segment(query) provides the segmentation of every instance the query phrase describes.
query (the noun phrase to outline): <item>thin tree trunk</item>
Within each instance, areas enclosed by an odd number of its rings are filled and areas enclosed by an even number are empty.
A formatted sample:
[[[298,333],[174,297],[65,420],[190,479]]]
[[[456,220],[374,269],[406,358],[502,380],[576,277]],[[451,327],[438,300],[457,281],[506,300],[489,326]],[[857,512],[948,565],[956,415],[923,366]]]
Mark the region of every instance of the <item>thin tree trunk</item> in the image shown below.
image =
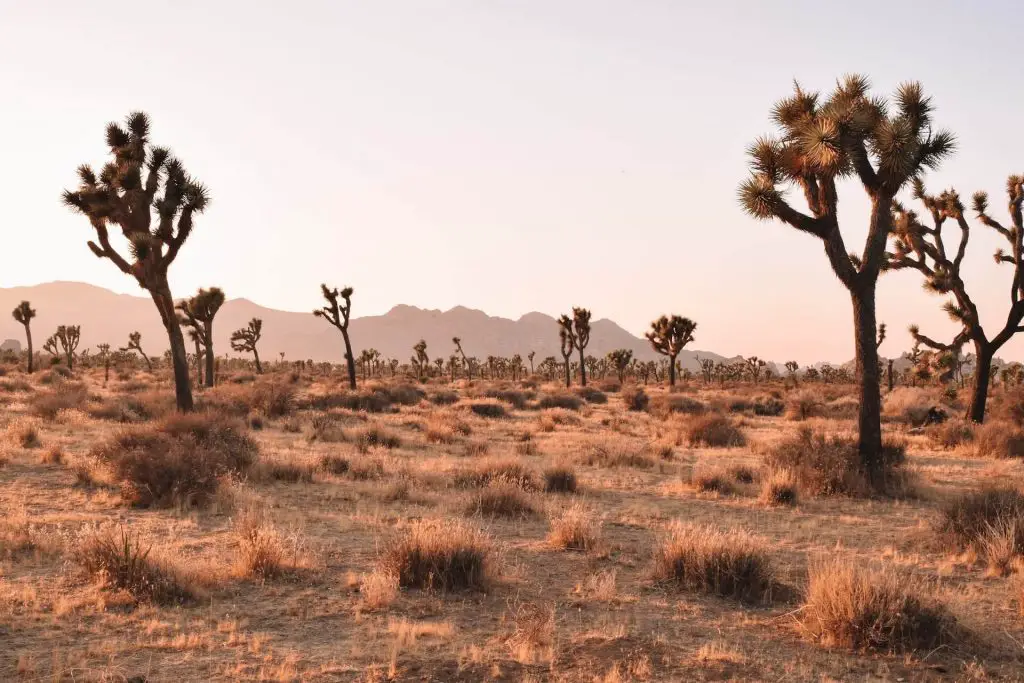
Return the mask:
[[[169,339],[175,383],[175,390],[177,407],[180,412],[191,412],[194,408],[186,350],[180,325],[174,313],[174,302],[168,286],[164,282],[161,287],[150,293],[159,312]]]
[[[139,350],[147,365],[148,370],[151,374],[153,370],[151,359],[143,352],[142,353],[141,348]]]
[[[213,321],[204,322],[205,336],[206,342],[205,346],[206,362],[206,371],[205,384],[208,388],[212,388],[215,383],[215,358],[213,344]]]
[[[569,357],[565,357],[564,365],[565,373],[565,384],[566,388],[571,388],[571,379],[570,372]]]
[[[25,326],[27,342],[28,356],[28,374],[32,374],[34,371],[34,358],[32,340],[30,327],[27,323]]]
[[[972,397],[968,418],[975,423],[982,423],[985,417],[989,380],[995,349],[991,344],[986,343],[976,338],[974,342],[976,359]]]
[[[355,391],[356,387],[356,372],[354,358],[352,353],[349,335],[347,329],[341,328],[342,334],[346,349],[346,355],[345,355],[350,388]]]
[[[859,444],[858,449],[863,468],[873,483],[880,484],[883,473],[881,420],[881,396],[880,377],[876,339],[877,334],[874,283],[859,290],[851,291],[854,314],[856,357],[856,371],[859,383],[859,412],[858,416]]]
[[[581,386],[585,387],[587,382],[586,376],[586,372],[584,358],[584,349],[580,347],[579,351],[580,361],[580,370]]]
[[[669,372],[669,379],[670,387],[674,387],[676,379],[675,367],[676,359],[675,355],[670,357]]]
[[[253,350],[255,363],[258,374],[262,374],[263,371],[259,356],[258,351],[254,345]]]

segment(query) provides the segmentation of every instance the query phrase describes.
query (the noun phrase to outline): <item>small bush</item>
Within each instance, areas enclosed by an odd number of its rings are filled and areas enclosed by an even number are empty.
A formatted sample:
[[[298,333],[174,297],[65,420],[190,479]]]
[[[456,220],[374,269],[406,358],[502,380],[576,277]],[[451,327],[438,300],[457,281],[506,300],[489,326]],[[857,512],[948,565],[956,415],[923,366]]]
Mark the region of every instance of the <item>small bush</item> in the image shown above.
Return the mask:
[[[755,415],[760,416],[778,416],[782,414],[786,408],[785,403],[779,399],[772,396],[762,396],[755,399],[752,405],[752,409]]]
[[[528,399],[525,392],[513,390],[506,390],[490,389],[483,394],[487,397],[495,399],[509,404],[514,408],[518,410],[522,410],[526,408]]]
[[[916,427],[925,425],[935,420],[937,405],[926,389],[911,387],[898,387],[884,397],[883,414],[890,418]]]
[[[541,397],[538,404],[539,408],[544,409],[560,408],[565,410],[576,411],[580,410],[584,403],[581,398],[573,394],[565,392],[551,394],[547,394]]]
[[[140,539],[122,527],[116,532],[111,529],[93,534],[82,543],[76,558],[88,572],[102,580],[105,586],[127,592],[137,599],[161,605],[182,604],[192,602],[195,596],[183,580],[180,573],[168,564],[150,559],[150,548],[143,549]]]
[[[861,651],[871,650],[892,653],[932,650],[951,640],[956,622],[946,609],[932,599],[912,581],[891,569],[876,570],[859,567],[844,558],[835,558],[811,564],[806,600],[801,615],[801,623],[811,635],[829,647],[839,646]]]
[[[337,416],[329,413],[323,413],[314,415],[310,423],[310,432],[308,438],[311,441],[319,441],[325,443],[334,443],[347,441],[347,436]]]
[[[753,484],[757,477],[757,472],[749,466],[743,465],[732,465],[727,469],[727,473],[730,478],[736,482],[742,484]]]
[[[238,546],[235,562],[236,572],[241,576],[253,576],[263,579],[274,578],[283,574],[296,565],[294,557],[289,561],[285,542],[280,533],[269,520],[264,509],[256,505],[250,505],[233,518],[233,530],[238,540]]]
[[[649,469],[654,467],[656,463],[653,458],[643,452],[610,447],[603,444],[596,444],[581,458],[580,462],[586,465],[612,468],[617,467],[631,467],[641,469]]]
[[[450,391],[440,391],[431,395],[430,400],[435,405],[444,406],[451,405],[458,402],[459,398],[458,392]]]
[[[544,485],[544,491],[551,493],[572,493],[576,492],[578,487],[576,475],[572,469],[568,467],[561,467],[557,466],[546,469],[543,473]]]
[[[648,395],[642,387],[634,386],[623,390],[621,394],[624,403],[628,411],[643,412],[648,410],[650,400]]]
[[[952,449],[973,441],[975,436],[975,427],[971,422],[961,419],[957,419],[930,426],[927,431],[929,437],[936,446],[946,449]]]
[[[696,489],[702,492],[717,493],[723,495],[731,495],[734,491],[733,482],[729,474],[720,468],[714,468],[699,471],[692,476],[691,482]]]
[[[824,398],[820,393],[809,390],[803,390],[792,395],[788,402],[786,413],[786,417],[791,420],[802,421],[814,417],[819,417],[825,414],[825,403]]]
[[[497,403],[474,402],[469,405],[469,409],[475,414],[481,417],[498,419],[507,417],[507,412],[501,404]]]
[[[651,398],[651,413],[664,419],[672,414],[695,415],[703,415],[707,410],[707,406],[703,403],[690,397],[678,394],[661,394]]]
[[[334,475],[344,475],[350,470],[350,463],[348,459],[334,455],[325,454],[321,457],[319,465],[322,470]]]
[[[40,456],[40,462],[44,464],[61,464],[64,460],[64,453],[60,446],[56,445],[53,445]]]
[[[529,491],[537,488],[536,476],[533,470],[514,460],[493,460],[488,462],[483,462],[472,468],[463,470],[457,473],[454,478],[454,485],[459,488],[484,487],[496,482],[507,483]]]
[[[791,470],[785,469],[774,469],[763,479],[761,493],[761,501],[767,505],[782,506],[794,506],[798,501],[798,480]]]
[[[314,472],[313,467],[275,459],[269,459],[260,461],[257,466],[259,479],[289,483],[312,482],[314,478]]]
[[[460,437],[467,436],[472,433],[470,426],[465,422],[453,415],[432,415],[427,422],[423,437],[430,443],[452,444],[458,441]]]
[[[988,562],[993,573],[1002,575],[1009,572],[1013,558],[1024,556],[1024,493],[1014,488],[987,488],[982,490],[963,494],[951,499],[942,505],[935,529],[938,535],[954,550],[972,550]]]
[[[391,544],[382,555],[379,570],[397,576],[400,587],[447,591],[485,588],[492,577],[494,559],[491,541],[483,533],[464,523],[456,521],[433,522],[419,521],[412,523],[405,535]]]
[[[42,446],[39,430],[35,421],[21,417],[15,420],[7,428],[7,436],[10,441],[20,447],[26,449],[34,449]]]
[[[426,396],[426,392],[419,388],[408,384],[400,384],[388,388],[386,393],[390,398],[390,402],[405,406],[414,406],[419,404]]]
[[[770,599],[773,582],[773,572],[767,555],[759,542],[745,532],[737,530],[723,532],[711,527],[700,527],[692,525],[677,525],[655,554],[653,573],[655,579],[678,587],[684,590],[732,598],[747,602],[763,602]]]
[[[34,394],[29,401],[30,412],[34,415],[50,421],[56,419],[57,415],[63,411],[81,409],[88,399],[88,393],[84,385],[79,383],[62,383],[53,390]]]
[[[608,400],[607,395],[598,389],[593,387],[588,386],[586,387],[579,387],[575,392],[588,403],[595,404],[606,404]]]
[[[977,431],[975,441],[975,450],[976,454],[983,457],[1002,458],[1019,458],[1024,457],[1024,429],[1007,421],[991,420],[984,423]]]
[[[550,520],[550,529],[547,539],[549,543],[555,547],[567,550],[589,551],[597,547],[600,541],[601,534],[600,525],[592,513],[579,503],[575,503],[567,508],[555,514]]]
[[[354,442],[358,451],[365,453],[372,447],[391,449],[399,448],[401,444],[400,438],[388,432],[378,425],[372,425],[355,433],[353,437]]]
[[[530,501],[523,492],[522,488],[515,485],[499,481],[491,484],[485,488],[473,494],[465,510],[466,515],[480,515],[488,517],[522,518],[533,514],[534,510]]]
[[[725,448],[745,446],[746,440],[742,432],[729,417],[715,413],[693,417],[687,423],[684,428],[684,436],[691,447]]]

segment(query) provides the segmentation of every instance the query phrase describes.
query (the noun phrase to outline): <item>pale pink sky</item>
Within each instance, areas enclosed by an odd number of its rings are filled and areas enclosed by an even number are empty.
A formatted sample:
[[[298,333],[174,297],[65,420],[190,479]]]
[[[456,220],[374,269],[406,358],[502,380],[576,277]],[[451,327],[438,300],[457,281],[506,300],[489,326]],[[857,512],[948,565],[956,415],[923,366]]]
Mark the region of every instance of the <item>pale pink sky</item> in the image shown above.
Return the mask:
[[[805,363],[853,356],[850,305],[816,241],[779,224],[758,224],[740,213],[734,190],[746,173],[743,150],[756,136],[769,132],[768,108],[798,78],[806,87],[826,89],[844,72],[865,72],[887,94],[900,80],[920,79],[938,106],[936,121],[959,135],[960,150],[929,185],[988,190],[1001,208],[1005,175],[1024,171],[1024,143],[1016,133],[1021,100],[1010,2],[957,3],[861,2],[856,6],[811,2],[498,1],[254,2],[22,2],[0,0],[0,191],[5,201],[0,287],[60,279],[85,281],[123,292],[139,293],[133,282],[86,250],[91,228],[60,205],[60,190],[74,185],[77,164],[104,162],[103,125],[137,108],[152,114],[154,143],[169,145],[211,189],[214,202],[171,272],[175,295],[211,285],[271,307],[308,311],[318,304],[320,281],[356,287],[355,315],[380,314],[399,302],[437,309],[462,304],[511,318],[533,310],[556,314],[580,304],[638,334],[660,313],[680,313],[698,320],[697,348]],[[955,330],[913,274],[885,275],[879,291],[880,316],[892,329],[882,354],[897,355],[911,344],[904,328],[915,321],[935,337]],[[979,228],[973,239],[967,274],[990,327],[1006,314],[1009,272],[992,264],[995,238]],[[863,241],[865,208],[857,187],[848,187],[840,202],[849,245]],[[1023,340],[1004,349],[1003,357],[1024,359]]]

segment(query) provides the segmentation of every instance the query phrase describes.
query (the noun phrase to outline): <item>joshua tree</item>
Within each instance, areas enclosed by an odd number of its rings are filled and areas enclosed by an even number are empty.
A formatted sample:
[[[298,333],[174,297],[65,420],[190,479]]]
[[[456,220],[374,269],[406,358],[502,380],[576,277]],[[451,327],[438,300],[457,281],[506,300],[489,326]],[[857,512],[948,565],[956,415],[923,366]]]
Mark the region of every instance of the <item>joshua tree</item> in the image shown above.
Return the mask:
[[[515,381],[521,378],[520,374],[523,367],[522,358],[519,353],[513,355],[510,361],[510,367],[512,375],[512,380]]]
[[[700,366],[703,380],[705,384],[711,383],[715,367],[715,362],[711,359],[701,359],[698,355],[696,358]]]
[[[103,343],[98,345],[98,357],[102,360],[104,367],[104,385],[106,385],[109,380],[109,373],[111,357],[111,348],[109,343]]]
[[[452,341],[456,348],[456,351],[460,354],[467,373],[467,379],[472,380],[472,373],[473,365],[467,357],[463,350],[460,337],[453,337]]]
[[[176,307],[183,317],[180,322],[195,330],[199,342],[203,348],[206,364],[206,372],[205,383],[207,387],[213,387],[215,382],[215,356],[213,346],[213,320],[225,300],[225,296],[221,288],[213,287],[209,289],[200,289],[196,295],[186,300],[180,301]]]
[[[59,358],[60,354],[57,344],[57,336],[54,334],[47,338],[44,342],[42,349],[50,354],[55,359]],[[51,361],[55,363],[59,361]]]
[[[427,368],[427,364],[429,360],[427,353],[427,344],[422,338],[413,348],[415,354],[412,358],[412,360],[418,369],[419,375],[422,378],[424,372]]]
[[[262,320],[254,317],[245,328],[241,328],[233,332],[230,339],[231,346],[234,351],[242,353],[247,352],[252,353],[258,374],[262,374],[263,371],[258,352],[257,345],[261,337],[262,329]]]
[[[534,360],[536,352],[531,350],[527,355],[527,357],[530,363],[530,371],[531,377],[535,373],[534,366]]]
[[[36,311],[33,309],[28,301],[23,301],[13,310],[12,315],[15,320],[24,326],[27,342],[28,361],[27,362],[27,371],[30,375],[34,370],[34,356],[31,332],[31,321],[36,315]]]
[[[196,327],[192,327],[186,318],[182,318],[179,323],[188,328],[188,335],[194,346],[194,354],[192,357],[196,367],[196,387],[203,385],[203,366],[202,366],[204,354],[202,348],[201,333]]]
[[[87,217],[96,233],[96,241],[89,241],[88,246],[97,257],[109,259],[124,273],[135,278],[140,287],[148,291],[159,312],[170,342],[174,372],[177,406],[180,411],[192,411],[193,405],[184,340],[168,282],[168,270],[192,231],[195,215],[203,212],[209,203],[208,190],[189,175],[180,161],[171,156],[166,148],[150,146],[149,139],[150,122],[145,113],[136,112],[129,115],[124,125],[111,123],[106,128],[106,143],[113,158],[97,176],[87,164],[78,168],[80,183],[78,190],[63,192],[63,203]],[[112,225],[118,227],[129,246],[129,256],[125,257],[111,245],[108,229]]]
[[[321,284],[322,295],[328,304],[312,312],[315,316],[324,318],[341,332],[345,346],[345,356],[350,388],[354,390],[356,386],[356,379],[355,362],[348,330],[350,321],[351,307],[351,297],[354,291],[352,287],[346,287],[339,291],[337,288],[329,289],[326,284]],[[342,303],[338,304],[340,295]]]
[[[833,271],[849,292],[854,313],[856,371],[859,382],[859,454],[862,467],[874,483],[880,484],[883,473],[880,382],[876,335],[875,295],[877,280],[886,260],[884,247],[893,228],[892,211],[895,195],[913,178],[936,166],[955,149],[954,135],[946,131],[932,132],[932,104],[917,82],[900,85],[891,108],[884,99],[868,96],[869,82],[860,76],[847,76],[825,100],[796,86],[795,93],[774,105],[772,116],[782,136],[760,138],[749,148],[751,176],[739,187],[739,200],[746,211],[757,219],[777,219],[821,241]],[[837,180],[855,175],[871,202],[868,234],[862,254],[849,253],[839,228]],[[786,186],[796,186],[806,199],[809,214],[794,208],[783,195]]]
[[[129,334],[129,341],[127,346],[119,348],[121,352],[137,351],[144,360],[150,373],[153,369],[151,359],[143,352],[141,345],[141,333],[136,331]]]
[[[745,359],[746,366],[745,370],[750,376],[755,385],[758,383],[762,372],[767,365],[766,361],[755,356],[751,356],[750,358]]]
[[[676,377],[675,368],[677,357],[686,345],[694,340],[693,334],[697,326],[695,322],[689,319],[675,315],[668,317],[664,315],[651,323],[651,330],[645,334],[655,351],[669,358],[669,376],[670,386],[674,386]]]
[[[922,334],[916,325],[910,329],[915,341],[937,351],[959,354],[959,350],[969,341],[973,343],[976,360],[971,404],[967,416],[971,421],[982,422],[986,412],[988,377],[995,353],[1017,333],[1023,329],[1024,315],[1024,222],[1021,211],[1024,200],[1024,177],[1012,175],[1006,185],[1010,223],[1009,228],[988,214],[988,195],[984,192],[976,192],[972,199],[972,209],[979,222],[991,228],[1009,243],[1010,252],[998,249],[994,257],[997,264],[1009,263],[1013,270],[1009,310],[1002,328],[992,337],[983,328],[977,306],[968,292],[961,271],[969,240],[971,227],[966,218],[964,207],[957,192],[951,189],[936,196],[928,194],[922,181],[914,181],[913,196],[923,204],[925,216],[931,220],[929,227],[916,212],[897,204],[893,209],[895,228],[887,266],[892,269],[916,269],[924,276],[926,289],[935,293],[952,295],[943,308],[962,328],[951,342],[943,343]],[[956,252],[947,251],[942,232],[949,221],[960,231]]]
[[[633,352],[628,349],[618,349],[612,351],[607,354],[607,358],[615,369],[620,383],[624,381],[626,371],[629,367],[632,360]]]
[[[785,367],[790,376],[795,378],[796,374],[799,369],[799,364],[795,361],[788,361],[785,363]]]
[[[369,349],[365,349],[361,352],[359,361],[363,368],[363,377],[366,381],[368,374],[372,374],[381,355],[379,351],[373,348]]]
[[[563,363],[565,370],[565,382],[567,388],[571,386],[570,364],[569,359],[572,354],[576,344],[575,334],[573,328],[573,322],[567,315],[563,315],[558,319],[560,342],[560,351],[563,358]]]
[[[59,343],[67,364],[69,370],[73,369],[75,351],[80,343],[80,326],[68,326],[62,325],[57,328],[56,333],[46,342],[52,349],[47,349],[56,357],[58,354],[56,350],[56,344]]]
[[[585,308],[573,307],[573,323],[574,333],[573,337],[575,346],[579,353],[581,387],[587,385],[584,351],[590,340],[590,326],[591,312]]]
[[[441,377],[443,373],[444,359],[441,357],[437,357],[433,362],[437,367],[437,371],[438,377]]]

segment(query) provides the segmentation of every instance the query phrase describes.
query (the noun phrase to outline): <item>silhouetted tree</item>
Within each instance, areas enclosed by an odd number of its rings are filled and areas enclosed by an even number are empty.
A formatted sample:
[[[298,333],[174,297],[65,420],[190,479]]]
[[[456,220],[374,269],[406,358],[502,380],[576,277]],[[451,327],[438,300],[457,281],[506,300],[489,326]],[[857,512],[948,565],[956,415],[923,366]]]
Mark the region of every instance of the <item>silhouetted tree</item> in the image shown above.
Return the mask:
[[[574,342],[579,353],[580,373],[581,386],[586,386],[587,381],[585,364],[584,351],[590,340],[590,326],[591,312],[586,308],[573,307],[573,314]]]
[[[28,361],[27,362],[27,373],[32,374],[34,370],[34,355],[31,331],[31,321],[36,315],[36,311],[31,306],[29,301],[23,301],[13,310],[12,315],[15,320],[24,326],[27,342]]]
[[[697,326],[696,322],[689,319],[675,315],[668,317],[664,315],[651,323],[651,330],[644,335],[657,353],[667,356],[669,361],[669,376],[670,386],[674,386],[676,377],[675,367],[677,358],[685,346],[694,340],[693,334]]]
[[[335,327],[341,332],[345,346],[345,356],[350,388],[354,390],[356,386],[356,379],[355,362],[348,330],[350,321],[351,307],[351,297],[354,291],[352,287],[346,287],[339,291],[337,288],[329,289],[326,284],[321,284],[322,295],[328,304],[312,313],[318,317],[322,317]],[[343,300],[339,305],[339,297]]]
[[[419,376],[422,378],[425,371],[426,371],[429,358],[426,352],[427,350],[427,344],[422,338],[413,348],[415,355],[412,359],[418,370]]]
[[[563,358],[565,371],[565,383],[567,388],[571,386],[570,364],[569,359],[572,354],[576,344],[575,335],[573,328],[573,322],[567,315],[563,315],[558,319],[560,342],[560,351]]]
[[[928,194],[922,181],[915,180],[913,196],[922,203],[931,225],[925,225],[916,212],[897,204],[893,208],[895,228],[887,266],[893,270],[914,269],[922,273],[928,292],[953,295],[944,305],[944,311],[962,328],[951,342],[943,343],[922,334],[916,325],[910,328],[915,341],[937,351],[953,354],[958,359],[960,350],[967,341],[973,342],[975,359],[972,398],[967,417],[976,422],[983,422],[986,411],[989,375],[995,353],[1017,333],[1023,329],[1024,315],[1024,221],[1021,216],[1024,199],[1024,177],[1011,175],[1006,185],[1010,226],[1006,227],[988,213],[988,195],[984,192],[975,193],[971,206],[979,221],[992,229],[1008,242],[1011,252],[999,248],[994,257],[997,264],[1009,263],[1013,269],[1009,310],[1002,328],[992,337],[983,329],[977,305],[968,292],[961,272],[970,236],[970,227],[958,193],[950,188],[937,196]],[[959,239],[955,252],[947,250],[942,231],[950,221],[959,229]]]
[[[141,333],[136,331],[129,334],[129,341],[126,347],[121,347],[121,351],[126,352],[134,350],[137,351],[147,364],[147,368],[151,373],[153,369],[151,359],[143,352],[141,345]]]
[[[111,358],[111,349],[110,344],[106,343],[98,345],[99,357],[103,363],[104,369],[104,386],[109,382],[109,373]]]
[[[761,137],[749,148],[751,176],[738,188],[742,208],[758,219],[776,219],[821,240],[833,271],[849,292],[854,313],[856,371],[859,383],[859,454],[864,472],[877,484],[883,472],[880,381],[876,335],[875,293],[877,280],[886,261],[885,246],[893,227],[892,211],[895,195],[913,178],[936,166],[955,149],[954,135],[945,131],[933,132],[931,102],[917,82],[899,85],[892,108],[883,99],[870,97],[867,79],[848,75],[826,100],[797,86],[793,95],[776,103],[771,115],[781,132],[780,138]],[[863,187],[871,203],[868,233],[863,253],[855,256],[847,250],[839,225],[837,180],[854,175]],[[810,213],[796,210],[784,197],[785,187],[792,185],[802,191]]]
[[[758,383],[762,372],[767,365],[766,361],[755,356],[751,356],[750,358],[745,359],[746,367],[746,371],[750,376],[754,384]]]
[[[626,371],[631,364],[633,354],[632,350],[626,349],[618,349],[610,352],[607,355],[608,360],[615,369],[620,383],[624,381]]]
[[[257,345],[261,337],[262,331],[262,320],[254,317],[245,328],[241,328],[233,332],[231,336],[230,341],[233,350],[241,353],[248,352],[253,354],[257,372],[260,375],[263,371],[258,352]]]
[[[225,301],[225,296],[221,288],[213,287],[209,289],[201,288],[196,295],[177,304],[176,309],[182,314],[183,318],[180,322],[195,330],[198,340],[202,347],[206,365],[205,378],[205,385],[212,388],[215,383],[215,355],[213,347],[213,321],[218,311]]]
[[[69,370],[73,369],[75,353],[80,341],[80,326],[74,325],[65,326],[65,324],[58,327],[53,339],[59,343],[67,364]]]
[[[170,155],[168,149],[149,145],[150,121],[144,113],[136,112],[128,116],[124,126],[113,122],[106,127],[106,142],[112,157],[97,176],[87,164],[78,168],[80,183],[78,190],[64,192],[63,199],[66,205],[86,216],[96,233],[96,241],[87,243],[96,256],[109,259],[124,273],[135,278],[140,286],[149,292],[159,312],[170,342],[174,373],[177,406],[180,411],[191,411],[193,407],[185,345],[168,282],[168,269],[192,231],[195,215],[203,212],[210,202],[207,189],[188,174],[181,162]],[[108,228],[116,225],[129,245],[129,258],[124,256],[111,245]]]
[[[472,380],[473,365],[467,357],[463,350],[461,343],[461,338],[454,336],[452,340],[456,348],[456,350],[461,356],[467,372],[467,379]]]

